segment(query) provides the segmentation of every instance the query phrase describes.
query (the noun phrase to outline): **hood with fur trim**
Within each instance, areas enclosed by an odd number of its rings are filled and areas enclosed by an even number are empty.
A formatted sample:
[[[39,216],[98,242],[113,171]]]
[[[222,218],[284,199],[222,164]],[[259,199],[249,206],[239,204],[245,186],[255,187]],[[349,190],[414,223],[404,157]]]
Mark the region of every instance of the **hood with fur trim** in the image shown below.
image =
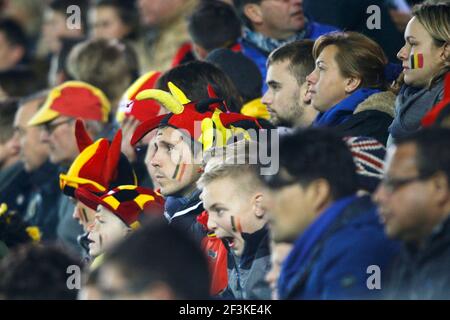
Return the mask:
[[[359,104],[355,110],[354,109],[353,115],[364,111],[373,110],[379,111],[387,114],[394,118],[395,110],[395,101],[396,97],[393,92],[387,91],[382,92],[373,94],[365,100]]]

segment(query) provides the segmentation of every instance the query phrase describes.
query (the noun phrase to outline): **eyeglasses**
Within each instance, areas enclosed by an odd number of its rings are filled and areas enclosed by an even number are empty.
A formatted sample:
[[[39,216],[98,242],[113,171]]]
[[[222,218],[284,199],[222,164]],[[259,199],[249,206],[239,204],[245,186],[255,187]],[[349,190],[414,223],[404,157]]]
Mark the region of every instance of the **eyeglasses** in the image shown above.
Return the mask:
[[[63,121],[55,123],[48,122],[43,124],[41,127],[44,131],[46,131],[49,135],[53,133],[56,129],[58,127],[61,125],[72,122],[75,120],[73,119],[68,119]]]
[[[426,176],[419,175],[419,176],[407,178],[393,178],[385,177],[381,182],[387,192],[392,193],[396,192],[397,191],[402,187],[414,182],[423,180],[427,178]]]

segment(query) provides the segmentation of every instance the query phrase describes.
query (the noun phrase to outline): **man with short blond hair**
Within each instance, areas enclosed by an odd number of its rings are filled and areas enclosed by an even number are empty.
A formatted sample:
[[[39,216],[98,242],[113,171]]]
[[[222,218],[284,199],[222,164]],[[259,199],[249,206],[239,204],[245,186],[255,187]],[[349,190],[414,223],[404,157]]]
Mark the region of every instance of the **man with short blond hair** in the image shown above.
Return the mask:
[[[229,146],[230,152],[226,152],[225,157],[218,157],[210,159],[207,163],[204,171],[197,184],[202,190],[201,198],[208,213],[208,228],[226,243],[229,251],[228,259],[232,263],[228,263],[228,289],[236,299],[270,299],[271,295],[270,289],[264,278],[270,267],[270,260],[269,237],[267,227],[267,215],[263,205],[263,186],[258,178],[259,172],[259,167],[256,163],[255,155],[249,154],[251,148],[242,148],[235,153],[234,146]],[[243,146],[249,146],[248,142]]]

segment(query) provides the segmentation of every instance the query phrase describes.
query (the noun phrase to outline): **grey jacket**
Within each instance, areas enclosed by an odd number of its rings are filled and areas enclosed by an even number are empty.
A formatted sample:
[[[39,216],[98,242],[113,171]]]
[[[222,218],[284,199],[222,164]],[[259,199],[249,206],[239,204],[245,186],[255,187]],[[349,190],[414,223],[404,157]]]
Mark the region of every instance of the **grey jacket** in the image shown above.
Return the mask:
[[[266,300],[271,299],[271,291],[269,285],[265,282],[265,277],[270,269],[270,250],[268,229],[265,227],[260,230],[252,234],[243,234],[245,242],[245,247],[242,256],[238,258],[229,251],[228,260],[228,290],[235,299],[262,299]]]

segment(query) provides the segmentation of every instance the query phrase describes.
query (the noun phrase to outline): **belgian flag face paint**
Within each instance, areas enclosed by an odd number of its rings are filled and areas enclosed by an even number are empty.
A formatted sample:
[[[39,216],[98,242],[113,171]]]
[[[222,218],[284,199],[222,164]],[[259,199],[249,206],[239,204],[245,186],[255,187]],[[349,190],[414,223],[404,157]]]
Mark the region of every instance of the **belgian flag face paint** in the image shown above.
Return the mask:
[[[413,69],[419,69],[423,68],[424,61],[423,56],[424,55],[420,53],[410,54],[410,68]]]

